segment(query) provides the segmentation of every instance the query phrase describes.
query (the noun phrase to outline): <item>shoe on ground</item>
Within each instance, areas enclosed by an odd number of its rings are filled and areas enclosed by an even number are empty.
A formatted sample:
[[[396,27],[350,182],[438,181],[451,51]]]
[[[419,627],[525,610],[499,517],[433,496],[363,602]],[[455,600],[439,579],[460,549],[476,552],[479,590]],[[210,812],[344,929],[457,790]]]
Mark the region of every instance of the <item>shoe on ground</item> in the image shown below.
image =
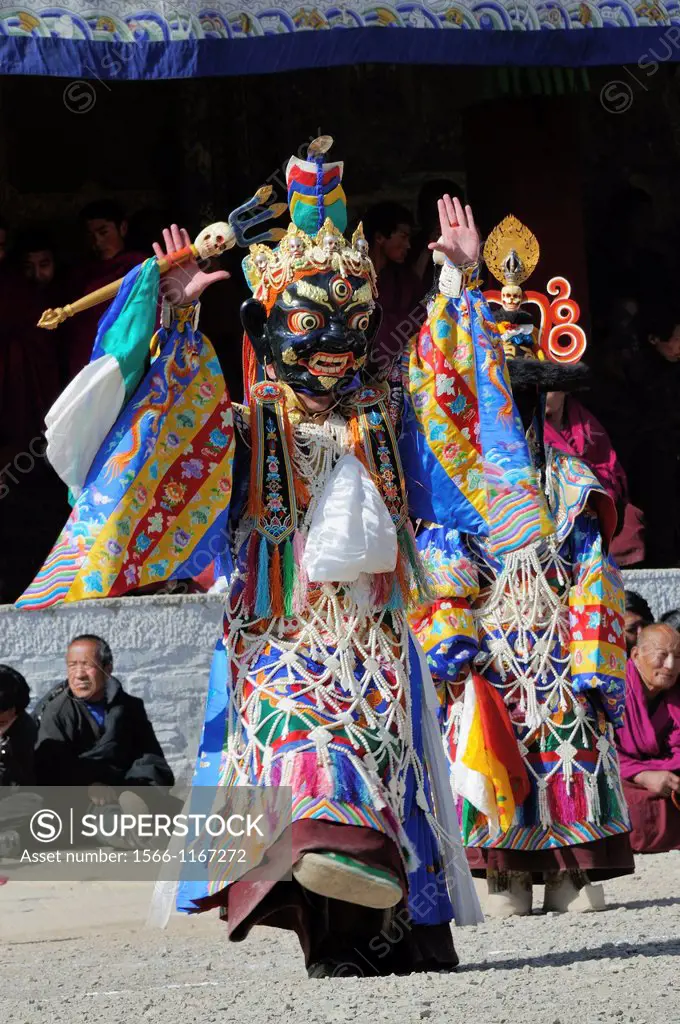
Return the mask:
[[[544,912],[567,913],[565,912],[582,913],[599,912],[605,910],[606,906],[603,885],[587,885],[580,889],[575,886],[569,875],[565,873],[559,882],[546,884],[544,904],[543,908]]]
[[[510,890],[488,894],[483,907],[484,917],[491,919],[501,920],[516,916],[528,916],[532,914],[532,890],[518,887]]]
[[[334,959],[324,959],[312,964],[307,968],[308,978],[316,980],[333,978],[364,977],[364,973],[356,963],[349,961],[341,961]]]
[[[386,910],[398,904],[403,899],[402,887],[396,875],[391,871],[371,867],[356,859],[345,855],[328,852],[310,852],[304,854],[293,867],[293,877],[306,889],[323,897],[341,900],[369,908]]]

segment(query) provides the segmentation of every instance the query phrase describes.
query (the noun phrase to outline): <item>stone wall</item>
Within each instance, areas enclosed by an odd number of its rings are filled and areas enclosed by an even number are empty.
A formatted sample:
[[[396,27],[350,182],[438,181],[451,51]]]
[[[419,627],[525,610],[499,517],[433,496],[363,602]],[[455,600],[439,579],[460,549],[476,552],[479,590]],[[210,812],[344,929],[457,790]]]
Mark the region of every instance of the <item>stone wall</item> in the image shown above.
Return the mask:
[[[40,613],[19,611],[7,606],[0,607],[0,662],[10,663],[24,674],[36,699],[65,677],[64,659],[67,643],[74,635],[92,633],[105,637],[114,653],[114,672],[129,692],[143,699],[159,740],[177,777],[186,779],[191,773],[200,735],[212,651],[219,633],[222,607],[220,598],[197,595],[115,599],[60,606]]]
[[[199,740],[211,656],[220,628],[222,602],[219,596],[196,595],[116,599],[62,606],[40,613],[20,612],[9,606],[0,607],[0,662],[10,663],[25,675],[37,699],[64,676],[64,656],[68,640],[80,633],[94,633],[107,639],[113,650],[115,662],[114,671],[128,691],[144,700],[160,742],[178,778],[188,779],[193,771],[193,761]],[[680,569],[626,572],[626,586],[641,593],[649,602],[656,616],[680,604]]]

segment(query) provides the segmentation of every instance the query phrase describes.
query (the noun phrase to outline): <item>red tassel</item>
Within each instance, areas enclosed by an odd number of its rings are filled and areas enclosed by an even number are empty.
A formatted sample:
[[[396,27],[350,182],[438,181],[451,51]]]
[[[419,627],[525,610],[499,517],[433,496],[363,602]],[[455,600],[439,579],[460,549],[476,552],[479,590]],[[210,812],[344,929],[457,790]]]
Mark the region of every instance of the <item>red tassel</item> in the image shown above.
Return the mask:
[[[284,613],[284,598],[281,568],[281,563],[280,550],[278,545],[274,545],[272,556],[270,560],[270,589],[272,613],[273,618],[282,617]]]
[[[410,575],[401,550],[399,550],[397,561],[396,570],[397,582],[403,598],[404,607],[408,607],[410,600]]]
[[[386,605],[390,595],[392,580],[391,575],[384,573],[379,573],[374,576],[373,585],[373,600],[376,608],[381,608]]]
[[[579,772],[575,772],[572,778],[568,794],[563,775],[556,775],[550,779],[547,790],[548,804],[553,821],[557,824],[566,824],[587,820],[587,803],[583,775]]]
[[[257,576],[257,570],[260,536],[254,529],[249,538],[246,557],[246,579],[243,594],[243,605],[248,614],[252,615],[254,611]]]
[[[257,359],[252,344],[244,333],[242,352],[242,363],[244,390],[244,399],[246,404],[250,404],[250,395],[252,386],[257,382]]]

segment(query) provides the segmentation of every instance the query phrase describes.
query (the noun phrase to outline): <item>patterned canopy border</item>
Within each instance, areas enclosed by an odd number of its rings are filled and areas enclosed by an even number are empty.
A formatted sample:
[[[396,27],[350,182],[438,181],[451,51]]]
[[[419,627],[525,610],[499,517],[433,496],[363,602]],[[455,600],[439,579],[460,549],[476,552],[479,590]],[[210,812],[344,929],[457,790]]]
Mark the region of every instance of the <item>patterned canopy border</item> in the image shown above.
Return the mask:
[[[0,73],[126,80],[253,74],[363,62],[388,63],[582,67],[617,64],[637,65],[643,74],[653,63],[676,62],[680,53],[680,0],[626,2],[622,0],[429,0],[425,3],[372,4],[370,0],[319,0],[317,4],[301,6],[298,0],[285,0],[276,8],[265,0],[227,1],[210,8],[197,5],[174,8],[161,2],[143,9],[115,0],[92,7],[92,0],[70,0],[70,7],[45,7],[31,0],[22,7],[0,7]]]

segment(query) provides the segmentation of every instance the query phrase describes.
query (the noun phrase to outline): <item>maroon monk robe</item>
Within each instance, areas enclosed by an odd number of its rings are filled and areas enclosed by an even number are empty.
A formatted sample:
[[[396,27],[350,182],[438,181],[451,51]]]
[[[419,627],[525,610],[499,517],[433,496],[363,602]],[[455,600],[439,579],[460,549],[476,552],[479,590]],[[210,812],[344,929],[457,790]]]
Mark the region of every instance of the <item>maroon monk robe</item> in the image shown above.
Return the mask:
[[[633,851],[640,853],[656,853],[680,848],[680,811],[669,797],[656,795],[632,781],[642,771],[670,771],[680,775],[680,685],[650,700],[647,690],[633,661],[629,659],[626,672],[626,715],[624,725],[617,731],[616,738],[625,795],[631,815],[632,831],[630,838]]]
[[[108,303],[103,303],[77,314],[58,328],[63,334],[67,353],[64,386],[74,378],[77,374],[90,360],[99,321],[107,307]],[[93,261],[77,269],[72,275],[68,285],[68,296],[66,301],[70,303],[124,276],[137,265],[148,259],[150,254],[124,250],[111,260]]]
[[[614,501],[623,517],[619,529],[610,546],[610,553],[620,567],[639,564],[644,558],[644,530],[641,511],[629,502],[626,474],[606,431],[594,415],[572,395],[567,395],[564,402],[563,424],[558,431],[547,419],[544,425],[545,444],[550,447],[582,459],[588,464]]]

